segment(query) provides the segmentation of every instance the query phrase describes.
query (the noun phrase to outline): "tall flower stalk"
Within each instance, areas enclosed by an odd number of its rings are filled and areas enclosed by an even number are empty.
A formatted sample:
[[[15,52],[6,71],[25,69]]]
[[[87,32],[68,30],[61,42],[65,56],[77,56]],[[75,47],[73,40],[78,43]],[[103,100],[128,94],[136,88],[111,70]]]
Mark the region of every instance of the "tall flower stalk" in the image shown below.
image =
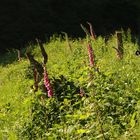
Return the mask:
[[[91,38],[94,40],[96,40],[96,36],[91,23],[89,22],[86,23],[89,25],[90,29]]]
[[[38,77],[37,70],[34,65],[34,83],[35,91],[34,89],[35,92],[38,91]]]
[[[87,49],[88,47],[88,52],[90,64],[90,67],[93,67],[95,64],[94,55],[93,54],[93,50],[90,43],[88,41]]]
[[[53,95],[53,91],[49,80],[47,71],[45,65],[44,66],[44,84],[48,92],[48,97],[52,97]]]

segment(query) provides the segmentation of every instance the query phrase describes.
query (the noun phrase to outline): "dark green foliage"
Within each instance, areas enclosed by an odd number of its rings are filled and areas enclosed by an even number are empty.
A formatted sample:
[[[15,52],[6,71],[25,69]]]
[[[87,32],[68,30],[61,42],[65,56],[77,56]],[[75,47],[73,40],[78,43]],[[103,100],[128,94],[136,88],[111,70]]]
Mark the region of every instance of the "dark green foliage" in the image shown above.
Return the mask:
[[[57,79],[55,77],[53,80],[52,85],[54,88],[55,95],[58,100],[61,101],[62,101],[67,98],[67,99],[71,99],[74,98],[75,95],[75,100],[77,96],[76,95],[76,94],[80,96],[80,88],[75,86],[73,81],[67,81],[65,77],[62,75]],[[72,89],[74,90],[71,90]]]
[[[27,45],[32,40],[35,44],[35,39],[38,38],[42,40],[46,40],[44,39],[55,33],[66,32],[72,36],[82,36],[83,34],[80,27],[80,23],[84,24],[88,21],[92,23],[94,29],[96,34],[100,35],[101,34],[108,34],[116,29],[121,28],[128,29],[126,28],[131,28],[133,32],[139,32],[140,28],[138,23],[139,23],[140,18],[139,14],[140,10],[140,3],[138,0],[132,1],[134,0],[119,0],[115,1],[109,0],[70,0],[72,1],[64,0],[39,0],[41,1],[35,0],[26,0],[22,1],[14,0],[10,1],[6,0],[0,3],[0,47],[1,52],[6,49],[15,48],[21,48]]]
[[[130,79],[121,79],[119,73],[115,73],[108,75],[103,74],[105,73],[95,73],[94,76],[92,85],[86,90],[88,97],[80,97],[79,92],[79,88],[75,87],[73,82],[68,82],[62,75],[57,79],[54,78],[52,81],[54,89],[55,94],[53,98],[49,98],[41,100],[40,97],[42,96],[35,96],[32,101],[31,108],[31,117],[28,122],[25,123],[20,133],[20,137],[28,139],[39,139],[37,138],[46,139],[49,135],[54,139],[53,133],[56,133],[56,137],[60,139],[62,138],[66,138],[70,139],[70,137],[74,139],[76,132],[81,133],[80,138],[85,138],[94,137],[100,134],[107,132],[108,133],[104,135],[105,139],[116,138],[121,135],[130,128],[132,124],[130,123],[133,115],[138,111],[135,107],[139,99],[138,97],[138,93],[133,94],[126,91],[127,86],[129,87],[132,83],[128,85],[124,85],[123,82],[129,82]],[[77,129],[70,134],[64,135],[65,132],[58,131],[62,129],[67,129],[71,125],[83,128],[78,130]],[[91,121],[95,122],[93,129],[90,129]],[[134,120],[135,122],[139,119],[135,116]],[[87,125],[88,131],[83,129]],[[89,112],[89,116],[83,115]],[[78,111],[80,114],[75,113]],[[116,134],[113,133],[116,132]]]
[[[79,102],[81,97],[80,96],[79,91],[76,90],[79,88],[76,88],[73,82],[68,82],[62,75],[60,78],[51,80],[53,81],[54,92],[55,92],[54,98],[49,98],[41,93],[40,95],[34,96],[33,101],[32,99],[31,104],[30,117],[29,122],[25,122],[22,129],[20,130],[19,131],[19,137],[20,137],[28,139],[36,139],[40,138],[44,139],[46,137],[45,134],[49,132],[52,127],[53,129],[53,125],[61,123],[61,121],[63,121],[66,119],[65,116],[69,111],[69,109],[73,107],[77,110],[80,106],[81,108],[80,103],[82,102]]]

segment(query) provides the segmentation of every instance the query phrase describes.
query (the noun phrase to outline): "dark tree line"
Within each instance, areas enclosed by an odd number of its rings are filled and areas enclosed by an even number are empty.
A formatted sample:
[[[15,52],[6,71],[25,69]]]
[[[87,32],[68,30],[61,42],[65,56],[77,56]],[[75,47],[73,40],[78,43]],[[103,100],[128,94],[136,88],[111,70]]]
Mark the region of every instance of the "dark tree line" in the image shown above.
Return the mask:
[[[75,37],[84,35],[82,29],[81,31],[80,23],[84,24],[88,21],[91,22],[97,35],[105,35],[113,31],[122,27],[123,29],[131,28],[132,32],[139,33],[140,27],[139,23],[140,19],[140,1],[138,0],[79,0],[22,0],[24,1],[16,0],[4,0],[0,5],[0,51],[11,48],[17,48],[24,47],[29,41],[33,41],[36,37],[43,40],[48,37],[48,38],[55,33],[67,32],[71,36]]]

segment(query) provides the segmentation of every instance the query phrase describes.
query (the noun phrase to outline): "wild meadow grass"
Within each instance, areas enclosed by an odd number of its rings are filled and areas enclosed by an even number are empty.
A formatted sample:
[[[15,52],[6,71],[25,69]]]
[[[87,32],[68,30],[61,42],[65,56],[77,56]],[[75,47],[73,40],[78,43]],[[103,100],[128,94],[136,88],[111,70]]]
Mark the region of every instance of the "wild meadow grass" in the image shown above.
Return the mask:
[[[55,95],[51,98],[46,97],[45,93],[40,90],[38,92],[34,93],[31,87],[34,83],[33,74],[29,67],[29,62],[25,57],[19,62],[16,57],[15,52],[6,54],[0,60],[1,65],[0,70],[0,139],[4,140],[7,139],[11,140],[26,139],[57,140],[61,139],[76,140],[80,139],[83,140],[110,139],[126,140],[131,139],[139,139],[140,137],[139,133],[140,127],[139,123],[140,103],[140,56],[136,56],[135,53],[138,48],[137,43],[132,43],[128,36],[123,38],[124,55],[122,61],[117,58],[115,49],[112,47],[116,47],[116,39],[113,34],[106,43],[104,37],[99,37],[94,41],[91,42],[94,54],[95,54],[95,68],[90,68],[88,54],[86,39],[76,39],[78,40],[69,39],[69,43],[72,48],[70,49],[67,40],[55,37],[48,43],[44,44],[44,47],[48,55],[48,61],[46,65],[49,78]],[[36,60],[42,63],[43,61],[39,47],[30,48]],[[44,96],[43,100],[39,97]],[[89,77],[91,73],[92,78]],[[80,96],[82,91],[83,95]],[[97,68],[100,71],[96,71]]]

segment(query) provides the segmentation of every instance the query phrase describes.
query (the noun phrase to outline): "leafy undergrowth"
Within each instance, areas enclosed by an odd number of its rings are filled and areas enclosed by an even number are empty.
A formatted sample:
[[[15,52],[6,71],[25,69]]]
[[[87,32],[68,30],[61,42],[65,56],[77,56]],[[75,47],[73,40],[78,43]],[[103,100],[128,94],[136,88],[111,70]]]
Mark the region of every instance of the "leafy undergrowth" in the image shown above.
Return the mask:
[[[138,45],[131,42],[129,38],[124,37],[123,44],[124,42],[124,56],[122,60],[119,60],[116,56],[115,48],[116,44],[115,36],[112,36],[106,44],[103,37],[98,37],[97,40],[92,42],[92,47],[94,51],[96,67],[92,68],[89,67],[89,62],[86,41],[81,39],[77,40],[69,40],[72,49],[69,48],[68,42],[59,38],[52,39],[49,44],[43,44],[48,54],[48,62],[46,66],[51,84],[53,88],[54,94],[53,98],[48,98],[46,93],[40,90],[34,94],[32,87],[34,83],[33,74],[29,67],[29,61],[24,57],[21,62],[16,61],[10,64],[6,63],[11,61],[12,53],[4,56],[1,60],[4,65],[0,65],[0,92],[1,96],[0,101],[0,138],[3,139],[17,140],[21,139],[42,140],[66,140],[64,139],[73,140],[81,139],[85,140],[108,139],[128,140],[129,139],[140,139],[140,133],[139,135],[140,126],[139,122],[140,112],[140,57],[135,55]],[[39,47],[37,45],[32,51],[37,61],[42,62],[42,59]]]

